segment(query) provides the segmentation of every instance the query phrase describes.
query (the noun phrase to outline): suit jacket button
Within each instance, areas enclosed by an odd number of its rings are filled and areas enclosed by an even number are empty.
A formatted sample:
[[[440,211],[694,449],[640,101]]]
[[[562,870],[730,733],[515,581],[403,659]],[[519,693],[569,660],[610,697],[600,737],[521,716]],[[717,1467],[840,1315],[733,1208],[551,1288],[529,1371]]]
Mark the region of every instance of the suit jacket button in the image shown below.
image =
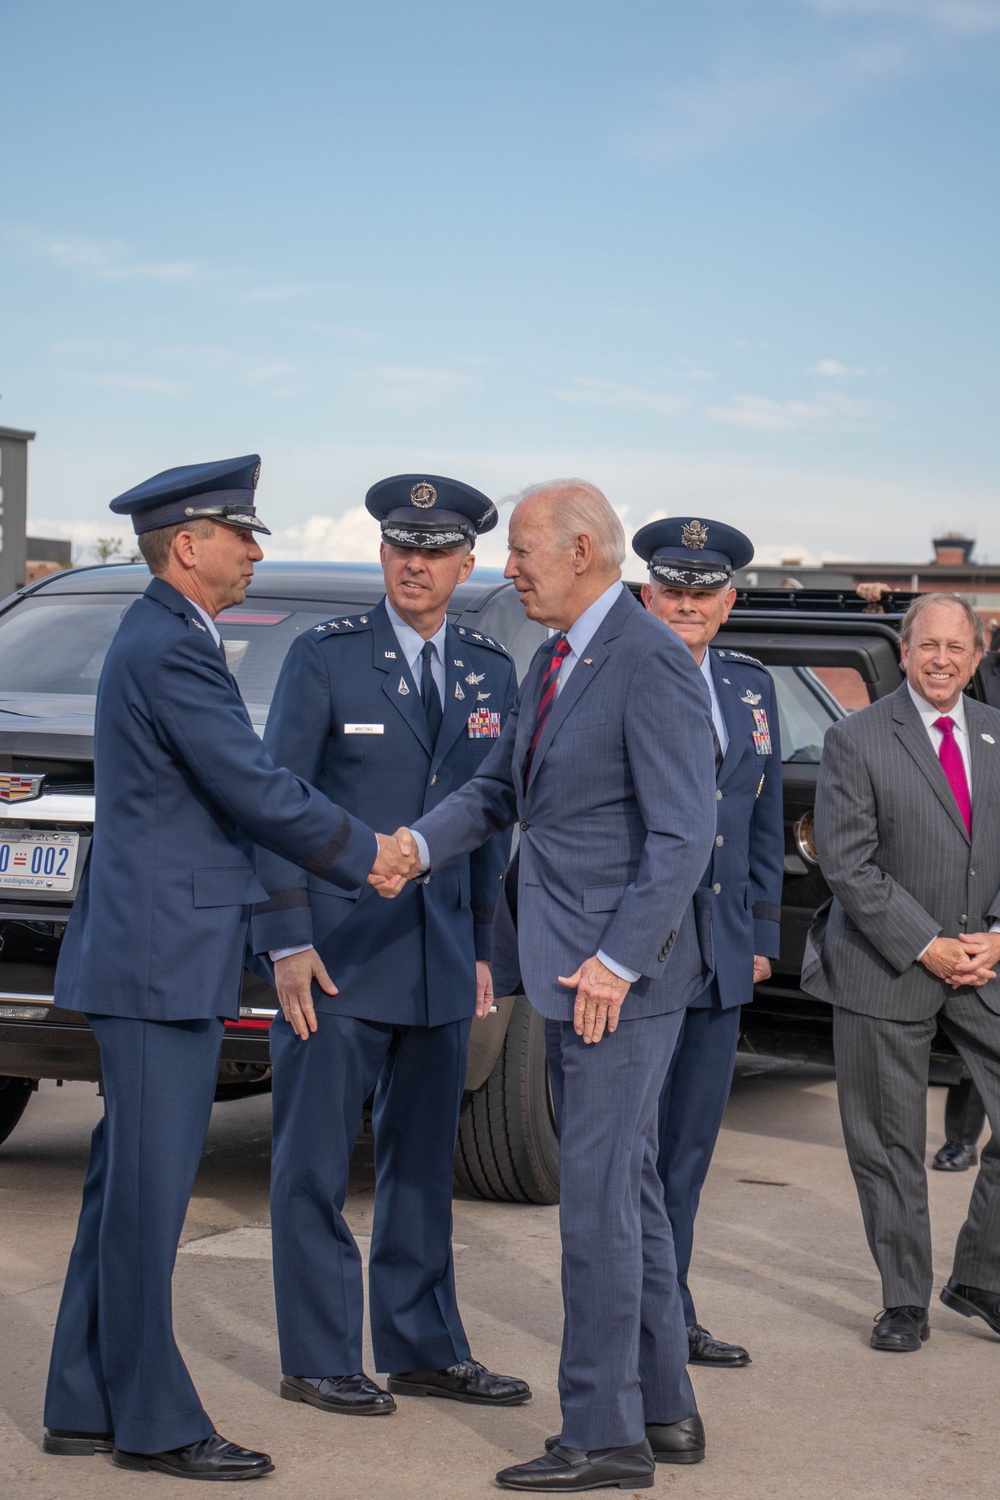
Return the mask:
[[[967,914],[961,914],[959,918],[960,923],[965,924],[968,920]]]
[[[970,876],[975,876],[977,872],[974,868],[970,868],[969,872]]]
[[[722,791],[717,789],[716,795],[717,801],[723,800],[723,795]]]
[[[530,824],[528,820],[522,820],[519,825],[521,831],[526,831],[530,828]]]
[[[430,778],[430,785],[432,786],[436,784],[438,779],[437,772]]]
[[[720,894],[722,889],[721,884],[715,883],[713,886],[713,891],[716,895]]]
[[[725,841],[723,836],[717,835],[715,842],[717,847],[722,847]]]

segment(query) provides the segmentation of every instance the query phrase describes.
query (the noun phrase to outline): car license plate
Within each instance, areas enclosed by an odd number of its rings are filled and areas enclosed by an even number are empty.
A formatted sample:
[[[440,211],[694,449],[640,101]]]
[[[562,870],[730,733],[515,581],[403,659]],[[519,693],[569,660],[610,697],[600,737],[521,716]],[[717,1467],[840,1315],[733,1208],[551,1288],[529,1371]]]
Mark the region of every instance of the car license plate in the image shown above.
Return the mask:
[[[14,888],[44,891],[68,891],[72,889],[75,877],[80,838],[78,834],[62,833],[0,831],[0,888]]]

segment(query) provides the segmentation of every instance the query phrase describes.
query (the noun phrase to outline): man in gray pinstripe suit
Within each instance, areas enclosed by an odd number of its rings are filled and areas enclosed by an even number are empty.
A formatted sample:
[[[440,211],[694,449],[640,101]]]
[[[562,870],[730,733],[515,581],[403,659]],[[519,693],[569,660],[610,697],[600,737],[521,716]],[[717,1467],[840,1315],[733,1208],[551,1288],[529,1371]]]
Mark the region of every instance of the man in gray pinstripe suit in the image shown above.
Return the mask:
[[[980,617],[957,595],[931,594],[914,602],[902,623],[902,652],[907,680],[894,694],[841,721],[827,733],[817,789],[816,835],[822,870],[834,896],[827,912],[821,911],[812,931],[823,972],[805,980],[812,992],[831,1000],[840,1111],[870,1248],[880,1271],[885,1305],[871,1336],[872,1348],[896,1352],[919,1350],[927,1336],[932,1267],[925,1167],[926,1089],[930,1046],[939,1021],[954,1041],[982,1095],[993,1130],[957,1244],[952,1275],[940,1300],[965,1316],[979,1316],[1000,1334],[1000,980],[1000,711],[962,696],[984,648]]]

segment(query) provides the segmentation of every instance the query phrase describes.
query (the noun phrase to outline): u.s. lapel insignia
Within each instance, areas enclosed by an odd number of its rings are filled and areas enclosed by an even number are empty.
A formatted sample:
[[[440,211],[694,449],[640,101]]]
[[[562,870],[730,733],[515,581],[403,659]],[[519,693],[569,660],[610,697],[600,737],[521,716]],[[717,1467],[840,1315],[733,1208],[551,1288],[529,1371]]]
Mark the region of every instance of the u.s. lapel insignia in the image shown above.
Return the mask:
[[[754,694],[750,688],[747,688],[740,701],[751,706],[755,706],[760,702],[761,694]]]
[[[464,667],[464,662],[458,659],[454,659],[454,663],[453,663],[456,667],[460,668]]]
[[[460,684],[456,682],[455,689],[455,698],[459,701],[464,701],[465,695]]]
[[[476,686],[483,681],[485,677],[485,673],[481,674],[477,674],[473,671],[468,674],[464,679],[467,684],[471,686]]]
[[[391,651],[387,650],[384,654],[386,660],[395,660],[397,655],[395,651]]]
[[[402,676],[398,682],[397,693],[401,696],[409,696],[410,690]]]
[[[981,736],[982,740],[991,745],[995,744],[994,738],[990,735],[984,732]]]

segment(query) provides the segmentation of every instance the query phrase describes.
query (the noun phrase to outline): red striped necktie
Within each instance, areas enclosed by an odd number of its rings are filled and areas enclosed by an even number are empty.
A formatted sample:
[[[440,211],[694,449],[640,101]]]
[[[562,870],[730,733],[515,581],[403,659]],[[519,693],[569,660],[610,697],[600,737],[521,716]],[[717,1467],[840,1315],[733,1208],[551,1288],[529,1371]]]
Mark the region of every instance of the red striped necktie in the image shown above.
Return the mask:
[[[524,781],[527,786],[534,754],[555,700],[561,666],[571,649],[565,636],[560,636],[555,644],[549,665],[542,680],[538,705],[536,712],[534,732],[525,762]]]
[[[954,721],[950,716],[944,715],[933,721],[933,727],[941,732],[942,738],[939,750],[939,759],[954,796],[967,831],[971,838],[971,802],[968,784],[961,752],[954,738]]]

